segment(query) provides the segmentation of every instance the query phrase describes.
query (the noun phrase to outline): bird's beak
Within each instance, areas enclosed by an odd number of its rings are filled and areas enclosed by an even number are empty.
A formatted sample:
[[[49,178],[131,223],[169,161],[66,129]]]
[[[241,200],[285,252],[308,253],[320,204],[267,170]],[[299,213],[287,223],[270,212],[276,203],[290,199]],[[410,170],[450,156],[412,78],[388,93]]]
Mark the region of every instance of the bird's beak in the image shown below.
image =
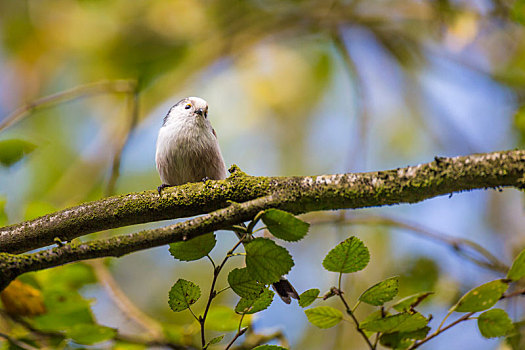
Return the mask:
[[[200,109],[197,109],[195,113],[201,116],[205,116],[204,115],[205,112],[203,108],[198,108]]]

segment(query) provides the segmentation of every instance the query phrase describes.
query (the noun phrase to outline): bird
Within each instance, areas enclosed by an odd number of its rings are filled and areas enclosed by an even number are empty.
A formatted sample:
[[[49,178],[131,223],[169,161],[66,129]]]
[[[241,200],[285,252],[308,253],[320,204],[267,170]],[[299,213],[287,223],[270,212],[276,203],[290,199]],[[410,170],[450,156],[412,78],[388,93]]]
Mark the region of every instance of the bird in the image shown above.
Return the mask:
[[[222,180],[227,177],[226,166],[221,152],[216,133],[208,118],[208,104],[204,99],[197,97],[188,97],[181,100],[174,105],[163,119],[163,123],[159,131],[156,146],[156,167],[162,183],[157,189],[160,196],[164,188],[169,187],[209,180]],[[273,284],[273,288],[285,303],[290,304],[292,298],[299,300],[298,293],[287,279],[283,276],[280,280]]]

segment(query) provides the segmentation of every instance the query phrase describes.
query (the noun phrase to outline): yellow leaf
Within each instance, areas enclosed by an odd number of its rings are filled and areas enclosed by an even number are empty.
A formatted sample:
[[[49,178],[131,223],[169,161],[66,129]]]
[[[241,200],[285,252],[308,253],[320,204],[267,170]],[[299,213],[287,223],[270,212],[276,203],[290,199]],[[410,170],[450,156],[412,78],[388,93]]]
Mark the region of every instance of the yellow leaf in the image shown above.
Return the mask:
[[[36,316],[46,312],[42,296],[40,291],[27,284],[24,283],[18,280],[13,280],[0,294],[0,298],[4,306],[5,311],[11,315],[24,316]]]

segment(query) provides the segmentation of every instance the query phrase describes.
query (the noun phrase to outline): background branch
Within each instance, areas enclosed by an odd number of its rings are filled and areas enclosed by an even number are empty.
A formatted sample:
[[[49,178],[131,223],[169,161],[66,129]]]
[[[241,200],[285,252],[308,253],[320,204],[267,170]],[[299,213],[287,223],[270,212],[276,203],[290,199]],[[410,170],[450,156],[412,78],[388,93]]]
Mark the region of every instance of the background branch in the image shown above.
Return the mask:
[[[317,215],[311,219],[306,218],[308,222],[314,225],[327,224],[360,225],[379,225],[402,229],[410,231],[421,237],[428,238],[434,241],[447,245],[458,254],[477,265],[499,273],[506,274],[509,268],[506,264],[501,261],[489,251],[479,244],[471,240],[452,236],[411,222],[382,215],[368,215],[347,217],[344,215],[325,214],[321,216]]]
[[[18,108],[4,118],[0,124],[0,132],[20,121],[37,109],[46,108],[69,101],[94,95],[106,93],[130,93],[134,94],[138,85],[135,80],[115,80],[113,81],[104,81],[80,85],[71,89],[63,91],[37,99]]]

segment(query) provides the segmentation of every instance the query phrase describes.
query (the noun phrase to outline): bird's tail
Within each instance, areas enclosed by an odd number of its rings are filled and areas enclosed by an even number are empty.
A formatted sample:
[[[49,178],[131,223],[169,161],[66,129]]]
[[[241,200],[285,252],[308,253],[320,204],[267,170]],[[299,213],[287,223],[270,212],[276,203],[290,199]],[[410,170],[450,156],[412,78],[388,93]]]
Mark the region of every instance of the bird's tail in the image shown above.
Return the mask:
[[[280,277],[282,278],[278,281],[279,282],[273,283],[273,287],[276,292],[286,304],[290,304],[291,302],[291,298],[293,298],[297,300],[299,300],[299,296],[297,292],[290,282],[284,277]]]

